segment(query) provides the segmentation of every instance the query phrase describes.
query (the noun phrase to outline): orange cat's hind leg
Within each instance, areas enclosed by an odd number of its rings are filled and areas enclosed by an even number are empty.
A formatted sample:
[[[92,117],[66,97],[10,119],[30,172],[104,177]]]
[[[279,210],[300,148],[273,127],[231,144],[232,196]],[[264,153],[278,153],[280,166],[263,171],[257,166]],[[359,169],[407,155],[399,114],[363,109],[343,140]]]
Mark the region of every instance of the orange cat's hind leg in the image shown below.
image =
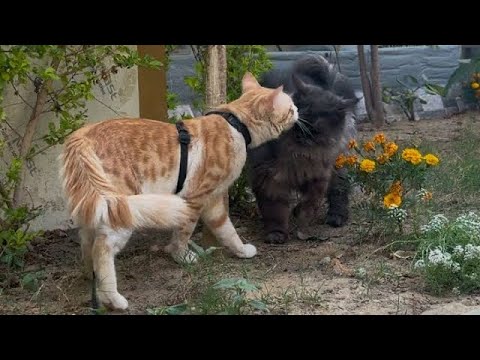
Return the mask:
[[[79,228],[79,234],[81,246],[82,259],[83,263],[83,268],[84,276],[88,279],[92,280],[93,276],[93,270],[92,249],[95,237],[95,233],[94,230],[83,227]]]
[[[197,254],[196,254],[188,248],[188,243],[191,237],[200,216],[196,214],[194,215],[192,214],[179,228],[174,230],[172,236],[170,243],[165,247],[165,251],[170,254],[175,261],[180,264],[185,263],[189,264],[197,262],[198,258]]]
[[[128,306],[128,302],[117,290],[117,283],[116,272],[114,262],[115,255],[125,246],[133,231],[127,229],[115,230],[106,228],[97,229],[95,238],[92,249],[93,268],[95,273],[98,301],[104,305],[115,310],[125,310]]]

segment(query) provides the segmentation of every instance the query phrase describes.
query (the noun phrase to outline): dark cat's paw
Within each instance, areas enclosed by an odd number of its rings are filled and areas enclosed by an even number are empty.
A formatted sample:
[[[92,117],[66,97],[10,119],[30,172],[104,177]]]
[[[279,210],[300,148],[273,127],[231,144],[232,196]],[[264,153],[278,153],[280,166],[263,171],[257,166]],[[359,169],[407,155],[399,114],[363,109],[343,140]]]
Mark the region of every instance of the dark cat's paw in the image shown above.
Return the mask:
[[[286,234],[279,232],[270,232],[269,234],[268,232],[266,239],[265,238],[265,243],[272,244],[283,244],[288,240],[288,236]]]
[[[333,227],[343,227],[348,221],[348,215],[332,213],[327,213],[326,222],[329,225]]]

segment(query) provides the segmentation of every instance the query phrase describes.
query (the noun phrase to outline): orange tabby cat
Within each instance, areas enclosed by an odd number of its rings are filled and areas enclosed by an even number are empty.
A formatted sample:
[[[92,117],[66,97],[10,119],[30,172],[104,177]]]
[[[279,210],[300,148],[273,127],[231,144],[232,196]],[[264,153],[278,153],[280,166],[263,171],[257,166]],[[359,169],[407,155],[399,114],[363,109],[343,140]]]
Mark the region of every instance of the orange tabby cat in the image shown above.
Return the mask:
[[[72,134],[66,142],[63,154],[61,175],[70,213],[80,229],[82,255],[88,272],[96,274],[98,299],[103,304],[114,309],[126,309],[129,303],[117,290],[116,272],[114,265],[114,256],[124,247],[135,228],[150,227],[174,229],[172,240],[164,249],[177,261],[196,262],[196,254],[188,249],[188,242],[200,217],[222,244],[239,258],[249,258],[256,255],[256,248],[250,244],[243,244],[229,218],[223,199],[229,187],[239,176],[246,160],[246,145],[244,137],[220,115],[214,114],[185,121],[185,127],[192,137],[188,149],[188,162],[185,182],[179,194],[174,194],[179,176],[180,156],[180,146],[176,126],[164,122],[142,119],[123,119],[109,120],[85,126]],[[261,87],[251,74],[246,73],[242,81],[242,97],[217,109],[234,114],[248,129],[251,139],[250,147],[256,147],[276,137],[293,126],[298,117],[297,109],[288,95],[283,92],[283,87],[269,89]]]

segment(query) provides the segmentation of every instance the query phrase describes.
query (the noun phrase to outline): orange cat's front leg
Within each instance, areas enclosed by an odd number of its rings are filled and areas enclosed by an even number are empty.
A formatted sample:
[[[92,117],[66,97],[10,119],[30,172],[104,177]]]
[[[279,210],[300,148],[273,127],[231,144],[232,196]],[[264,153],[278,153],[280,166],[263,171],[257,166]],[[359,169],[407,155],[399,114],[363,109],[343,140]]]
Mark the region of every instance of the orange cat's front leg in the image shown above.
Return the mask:
[[[255,246],[248,244],[243,244],[234,227],[228,215],[228,210],[222,196],[220,196],[209,203],[204,209],[201,216],[204,223],[208,226],[219,242],[235,255],[240,258],[253,258],[257,253]]]

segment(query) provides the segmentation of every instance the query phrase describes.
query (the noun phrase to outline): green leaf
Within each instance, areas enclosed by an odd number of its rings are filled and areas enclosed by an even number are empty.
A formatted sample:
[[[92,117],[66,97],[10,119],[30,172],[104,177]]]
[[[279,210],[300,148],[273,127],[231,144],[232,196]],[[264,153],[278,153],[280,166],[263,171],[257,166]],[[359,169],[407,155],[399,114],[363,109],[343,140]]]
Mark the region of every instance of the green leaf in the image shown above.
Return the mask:
[[[443,97],[446,95],[446,88],[442,86],[434,84],[432,84],[428,83],[430,84],[425,84],[425,89],[427,93],[434,95],[439,95]]]
[[[445,93],[446,95],[452,86],[459,82],[467,80],[469,76],[480,68],[480,57],[473,59],[471,59],[470,63],[462,63],[452,74],[449,79],[445,88]]]
[[[259,300],[255,299],[250,301],[249,300],[249,305],[254,308],[258,310],[264,311],[268,311],[268,309],[267,305],[263,302]]]
[[[51,68],[53,67],[47,67],[43,72],[43,76],[41,76],[45,79],[59,80],[60,78],[56,73],[55,69]]]
[[[419,83],[417,79],[416,77],[415,79],[415,77],[411,75],[407,75],[407,78],[411,80],[413,83],[417,85]]]
[[[219,281],[215,284],[212,287],[212,288],[217,289],[233,289],[240,279],[234,278],[227,278]]]

